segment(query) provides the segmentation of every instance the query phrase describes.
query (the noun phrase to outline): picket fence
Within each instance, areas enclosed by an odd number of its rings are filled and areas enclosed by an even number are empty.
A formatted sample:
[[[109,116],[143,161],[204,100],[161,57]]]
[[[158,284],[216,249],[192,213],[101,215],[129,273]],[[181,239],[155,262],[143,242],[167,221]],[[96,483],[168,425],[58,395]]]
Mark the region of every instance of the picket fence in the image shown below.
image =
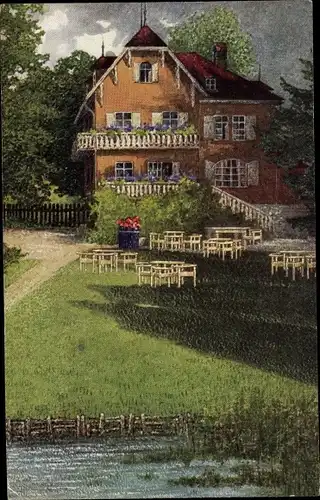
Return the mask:
[[[61,204],[50,203],[39,206],[40,205],[28,206],[17,204],[4,204],[3,214],[4,216],[4,223],[11,221],[33,224],[41,226],[58,227],[75,227],[88,222],[90,214],[90,210],[88,206],[80,203],[68,204]]]
[[[46,440],[51,439],[72,438],[102,436],[146,436],[179,435],[183,434],[187,436],[195,430],[195,425],[200,425],[205,423],[205,419],[199,417],[196,419],[189,414],[168,417],[140,415],[135,415],[131,414],[126,416],[122,415],[115,417],[107,417],[102,412],[99,418],[88,418],[83,415],[77,415],[76,418],[67,419],[59,418],[35,419],[6,419],[6,437],[9,442],[17,440],[40,439]]]

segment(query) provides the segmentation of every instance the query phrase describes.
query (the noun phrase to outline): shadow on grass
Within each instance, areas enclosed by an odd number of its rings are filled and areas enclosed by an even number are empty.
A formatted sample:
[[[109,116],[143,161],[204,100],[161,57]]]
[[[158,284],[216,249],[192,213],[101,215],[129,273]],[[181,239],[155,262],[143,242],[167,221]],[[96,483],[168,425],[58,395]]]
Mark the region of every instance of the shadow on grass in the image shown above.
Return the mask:
[[[182,289],[162,287],[153,289],[149,286],[92,286],[91,288],[106,298],[106,304],[100,304],[87,301],[78,302],[74,305],[88,308],[117,320],[120,326],[129,330],[174,340],[179,344],[207,353],[245,363],[266,370],[272,371],[308,383],[316,383],[317,377],[316,286],[315,281],[298,278],[296,282],[286,279],[282,275],[271,278],[268,257],[264,252],[248,252],[236,261],[223,261],[214,257],[207,259],[186,254],[182,260],[198,263],[198,284],[195,290],[187,281]],[[140,260],[156,260],[160,255],[141,251]],[[161,259],[181,260],[181,254],[162,254]]]

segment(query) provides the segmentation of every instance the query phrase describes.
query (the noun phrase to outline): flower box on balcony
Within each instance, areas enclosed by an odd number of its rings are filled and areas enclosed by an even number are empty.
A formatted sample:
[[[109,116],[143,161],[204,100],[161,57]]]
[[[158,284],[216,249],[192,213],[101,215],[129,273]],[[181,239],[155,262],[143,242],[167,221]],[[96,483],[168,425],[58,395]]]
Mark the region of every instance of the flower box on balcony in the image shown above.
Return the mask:
[[[87,132],[81,132],[80,135],[88,135],[86,134],[94,135],[98,134],[101,135],[114,136],[129,135],[146,136],[151,134],[166,135],[182,135],[187,136],[197,134],[197,133],[193,125],[182,127],[175,129],[166,126],[156,125],[146,125],[141,127],[130,127],[120,128],[115,126],[92,129]]]

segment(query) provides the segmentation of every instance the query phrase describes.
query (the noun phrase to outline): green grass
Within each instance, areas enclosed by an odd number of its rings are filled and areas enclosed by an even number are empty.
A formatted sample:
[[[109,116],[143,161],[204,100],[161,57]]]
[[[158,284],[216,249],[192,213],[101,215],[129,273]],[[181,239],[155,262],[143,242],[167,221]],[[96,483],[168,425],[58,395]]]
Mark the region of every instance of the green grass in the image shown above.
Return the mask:
[[[32,259],[24,259],[26,260],[21,260],[18,262],[10,264],[7,268],[4,275],[5,288],[9,287],[12,284],[16,281],[27,271],[36,265],[39,261]]]
[[[288,404],[303,396],[316,398],[317,362],[316,335],[316,294],[314,281],[281,282],[277,277],[271,280],[268,259],[265,254],[251,253],[243,257],[241,261],[225,262],[212,258],[208,260],[198,259],[200,285],[195,289],[189,285],[182,289],[138,287],[135,272],[100,274],[79,271],[76,262],[62,269],[36,292],[15,305],[6,316],[6,415],[12,417],[74,416],[81,412],[88,416],[136,413],[168,415],[186,411],[218,414],[231,407],[243,395],[261,393],[267,401],[276,398]],[[187,260],[195,261],[194,257],[186,256]],[[142,259],[151,257],[143,254]]]

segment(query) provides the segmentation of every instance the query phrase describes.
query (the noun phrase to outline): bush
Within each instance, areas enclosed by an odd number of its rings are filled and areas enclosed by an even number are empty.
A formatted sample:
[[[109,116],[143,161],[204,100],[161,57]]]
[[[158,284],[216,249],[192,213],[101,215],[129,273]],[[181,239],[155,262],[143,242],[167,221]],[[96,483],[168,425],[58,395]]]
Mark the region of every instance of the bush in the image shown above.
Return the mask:
[[[120,218],[125,218],[128,216],[136,216],[136,201],[126,195],[119,195],[112,190],[107,188],[96,192],[95,201],[90,206],[91,212],[91,216],[95,221],[95,225],[92,231],[88,234],[87,241],[102,244],[116,244],[117,240],[117,231],[116,220]]]
[[[4,242],[3,247],[3,252],[4,270],[6,270],[7,269],[9,265],[19,262],[26,254],[22,254],[22,250],[20,248],[14,247],[10,247],[6,244]]]
[[[171,191],[162,196],[156,195],[146,196],[138,200],[133,199],[126,195],[119,195],[109,188],[102,189],[96,193],[96,199],[92,207],[92,217],[96,219],[94,228],[89,237],[89,242],[115,244],[117,240],[117,228],[115,222],[118,218],[123,218],[130,216],[139,215],[141,219],[141,236],[148,237],[151,232],[162,232],[166,230],[181,230],[188,233],[197,232],[203,233],[206,225],[239,225],[245,222],[242,214],[232,214],[231,210],[220,206],[218,195],[212,194],[210,185],[200,185],[184,178],[179,185],[179,189]]]

